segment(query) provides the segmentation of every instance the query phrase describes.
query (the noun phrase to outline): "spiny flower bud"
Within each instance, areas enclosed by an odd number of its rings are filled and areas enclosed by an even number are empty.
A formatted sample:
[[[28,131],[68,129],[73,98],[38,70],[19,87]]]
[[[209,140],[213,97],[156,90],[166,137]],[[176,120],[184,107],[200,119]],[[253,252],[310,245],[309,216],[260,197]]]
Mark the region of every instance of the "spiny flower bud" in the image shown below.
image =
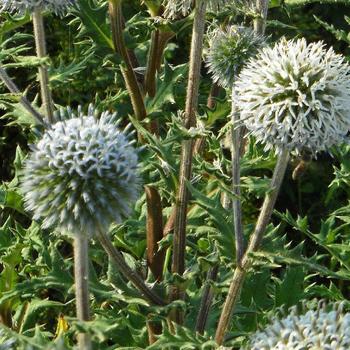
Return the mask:
[[[43,228],[58,227],[67,233],[92,235],[99,229],[107,230],[112,221],[119,222],[130,213],[130,205],[138,198],[139,182],[137,153],[129,139],[129,135],[119,130],[115,121],[115,115],[108,112],[102,113],[99,119],[91,106],[86,117],[80,112],[77,118],[68,108],[68,113],[60,113],[64,117],[69,116],[70,118],[56,123],[48,130],[44,134],[40,141],[33,148],[33,152],[25,164],[22,185],[26,209],[33,212],[35,220],[42,220]]]
[[[326,50],[323,41],[307,44],[305,39],[287,40],[283,38],[272,48],[267,47],[262,49],[256,57],[251,59],[247,65],[242,71],[235,85],[237,96],[237,105],[241,113],[241,118],[246,127],[257,140],[265,144],[265,149],[269,150],[275,145],[278,152],[283,149],[299,152],[305,151],[313,154],[344,142],[350,127],[350,67],[341,55],[335,53],[332,48]]]
[[[252,29],[241,26],[232,25],[224,28],[217,27],[208,33],[208,40],[209,46],[206,61],[210,73],[212,73],[213,81],[225,88],[232,88],[233,83],[236,75],[247,61],[254,55],[261,46],[265,44],[265,40],[263,36],[257,35]]]
[[[61,16],[66,12],[69,7],[75,4],[75,0],[0,0],[0,12],[16,12],[23,15],[27,11],[33,13],[35,9],[39,9],[42,11],[49,11]]]
[[[165,0],[164,3],[165,8],[164,15],[166,18],[175,19],[180,16],[187,16],[191,12],[194,7],[195,0]],[[207,7],[210,11],[217,12],[229,2],[228,0],[207,0]]]
[[[299,315],[295,307],[290,310],[290,314],[282,319],[275,318],[272,323],[263,330],[258,332],[252,336],[249,346],[245,349],[254,350],[314,350],[318,349],[327,350],[346,350],[350,349],[350,336],[349,332],[350,326],[350,313],[344,313],[341,304],[332,304],[330,310],[324,305],[308,311],[304,314]]]

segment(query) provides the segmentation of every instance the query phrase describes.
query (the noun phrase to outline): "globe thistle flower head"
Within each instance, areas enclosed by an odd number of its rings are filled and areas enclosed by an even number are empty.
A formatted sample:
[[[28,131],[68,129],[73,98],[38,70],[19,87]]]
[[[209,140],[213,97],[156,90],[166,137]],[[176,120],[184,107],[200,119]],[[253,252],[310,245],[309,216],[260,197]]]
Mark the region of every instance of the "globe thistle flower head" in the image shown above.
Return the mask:
[[[329,311],[325,305],[310,310],[303,314],[298,314],[296,308],[292,308],[289,315],[281,319],[275,318],[270,325],[263,330],[256,333],[252,336],[249,346],[245,349],[254,350],[344,350],[350,349],[350,313],[344,313],[343,308],[341,304],[333,304]]]
[[[206,63],[210,73],[212,74],[213,81],[224,88],[232,88],[235,77],[242,67],[250,57],[257,53],[257,50],[265,44],[265,40],[263,36],[257,35],[252,29],[241,26],[232,25],[225,28],[217,27],[209,32],[208,37],[208,51],[206,59]]]
[[[350,127],[350,67],[341,55],[335,53],[332,48],[326,50],[323,42],[318,42],[307,45],[305,39],[291,40],[282,39],[271,48],[267,47],[261,49],[257,56],[251,59],[245,68],[241,72],[235,84],[237,95],[236,102],[241,114],[241,119],[247,128],[256,138],[258,142],[265,144],[265,149],[269,150],[275,146],[277,152],[283,149],[294,151],[299,154],[303,151],[313,154],[344,142]]]
[[[13,338],[8,336],[4,330],[0,328],[0,350],[14,350],[16,347],[16,340]]]
[[[184,17],[190,14],[195,4],[195,0],[165,0],[163,4],[165,8],[164,13],[164,18],[175,19],[182,16]],[[208,10],[213,12],[217,12],[225,6],[230,1],[226,0],[207,0],[208,4],[207,5]]]
[[[68,8],[75,4],[75,0],[0,0],[0,12],[16,12],[20,14],[24,14],[26,12],[33,13],[35,9],[39,9],[42,11],[47,11],[55,13],[56,15],[63,16],[67,12]]]
[[[86,117],[80,110],[77,118],[69,108],[66,113],[60,113],[64,118],[67,114],[70,118],[59,121],[46,131],[39,142],[33,148],[33,152],[25,164],[22,185],[26,209],[33,212],[33,219],[42,221],[43,228],[56,227],[68,234],[87,234],[91,237],[98,229],[107,230],[112,222],[119,222],[129,214],[131,206],[138,196],[139,185],[137,152],[132,145],[127,130],[123,132],[118,129],[118,123],[115,123],[115,115],[105,111],[98,119],[91,106]]]

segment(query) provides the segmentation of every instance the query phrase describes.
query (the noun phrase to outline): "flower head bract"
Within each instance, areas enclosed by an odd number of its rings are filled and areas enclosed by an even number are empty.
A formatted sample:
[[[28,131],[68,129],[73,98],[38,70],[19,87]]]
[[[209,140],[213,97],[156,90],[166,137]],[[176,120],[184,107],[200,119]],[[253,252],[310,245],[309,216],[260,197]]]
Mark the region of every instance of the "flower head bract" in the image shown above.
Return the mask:
[[[232,25],[224,28],[217,27],[209,32],[208,37],[208,41],[209,47],[206,59],[206,62],[214,81],[219,85],[225,88],[232,88],[235,77],[239,71],[244,65],[257,51],[265,42],[264,37],[256,34],[253,29],[241,26]]]
[[[283,38],[273,48],[267,47],[261,49],[257,56],[251,59],[245,68],[241,72],[235,86],[237,97],[236,102],[241,114],[241,119],[247,128],[258,141],[264,144],[266,150],[270,149],[275,146],[277,150],[286,149],[300,153],[304,151],[314,154],[343,142],[350,128],[350,67],[341,55],[335,53],[331,47],[327,51],[323,42],[307,44],[305,39],[287,40]]]
[[[59,121],[46,131],[39,142],[33,148],[33,152],[26,162],[23,176],[22,187],[24,194],[26,209],[33,212],[35,220],[41,220],[44,228],[57,227],[68,233],[93,235],[98,230],[107,230],[112,221],[119,222],[129,214],[131,206],[138,196],[139,185],[137,152],[132,145],[128,134],[119,130],[118,125],[115,121],[115,115],[104,111],[98,119],[91,106],[86,117],[82,113],[77,117],[68,109],[69,119]]]
[[[328,307],[319,305],[317,308],[309,310],[303,314],[299,314],[296,308],[292,308],[287,316],[281,319],[277,318],[268,326],[265,329],[254,334],[247,349],[252,350],[346,350],[350,348],[350,313],[344,313],[341,304],[335,304]]]

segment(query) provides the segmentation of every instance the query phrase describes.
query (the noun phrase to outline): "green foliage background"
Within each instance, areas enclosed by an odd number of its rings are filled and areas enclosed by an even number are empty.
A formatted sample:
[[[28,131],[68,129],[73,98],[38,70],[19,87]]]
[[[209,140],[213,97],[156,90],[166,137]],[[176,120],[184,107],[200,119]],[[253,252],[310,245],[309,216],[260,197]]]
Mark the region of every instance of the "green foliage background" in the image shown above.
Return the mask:
[[[200,118],[207,127],[207,142],[205,156],[196,158],[194,166],[195,181],[189,184],[192,196],[189,217],[186,274],[177,283],[187,284],[187,303],[181,303],[187,315],[185,325],[172,334],[166,328],[167,308],[149,306],[109,263],[99,245],[91,243],[91,298],[94,320],[83,325],[75,320],[71,243],[67,238],[42,230],[23,209],[22,197],[18,189],[22,164],[39,128],[18,103],[18,97],[9,93],[1,85],[0,106],[0,160],[1,164],[0,209],[0,319],[4,338],[15,338],[18,350],[30,346],[36,349],[69,348],[74,344],[73,334],[78,329],[88,330],[93,335],[94,349],[212,349],[212,338],[232,273],[234,250],[231,211],[221,207],[220,194],[228,191],[230,180],[227,174],[230,160],[220,144],[219,136],[228,119],[229,106],[224,90],[220,92],[215,109],[210,111],[205,105],[212,81],[203,66],[200,96]],[[320,298],[331,300],[347,300],[350,296],[350,203],[350,145],[333,151],[333,156],[322,154],[307,168],[305,174],[295,182],[290,175],[299,160],[293,160],[288,169],[273,219],[260,251],[254,255],[254,268],[246,281],[226,345],[239,348],[249,334],[265,323],[277,307],[294,305],[305,299]],[[50,81],[57,106],[85,107],[92,102],[99,110],[112,109],[126,122],[133,113],[120,70],[121,59],[114,54],[105,1],[79,0],[79,8],[62,19],[48,14],[45,18],[50,65]],[[181,139],[194,136],[184,132],[176,112],[184,107],[191,18],[173,24],[176,35],[166,49],[164,66],[158,77],[156,96],[145,101],[150,119],[157,118],[162,126],[160,139],[148,133],[143,125],[132,119],[134,126],[150,145],[141,152],[142,173],[145,184],[154,184],[163,198],[164,216],[169,215],[177,184]],[[290,38],[304,36],[310,41],[323,40],[350,59],[350,5],[348,1],[273,1],[270,5],[267,29],[271,42],[284,35]],[[0,15],[0,61],[27,96],[36,105],[38,89],[37,66],[41,63],[35,56],[30,16]],[[274,154],[265,154],[251,141],[242,161],[242,180],[245,236],[251,232],[275,162]],[[145,195],[138,202],[131,218],[122,225],[113,227],[111,232],[115,245],[122,249],[129,264],[145,276],[146,218]],[[154,27],[145,6],[135,0],[124,3],[126,23],[125,37],[128,47],[134,49],[141,67],[145,67],[151,32]],[[197,336],[193,330],[207,270],[220,262],[219,277],[215,285],[215,299],[204,336]],[[163,322],[165,331],[153,345],[149,346],[145,317]],[[167,265],[165,279],[157,288],[162,294],[173,280]],[[220,13],[219,20],[230,15],[239,23],[250,19],[238,12],[234,14]],[[165,248],[172,244],[170,235],[160,242]],[[212,163],[218,158],[220,167]],[[69,328],[62,327],[68,321]]]

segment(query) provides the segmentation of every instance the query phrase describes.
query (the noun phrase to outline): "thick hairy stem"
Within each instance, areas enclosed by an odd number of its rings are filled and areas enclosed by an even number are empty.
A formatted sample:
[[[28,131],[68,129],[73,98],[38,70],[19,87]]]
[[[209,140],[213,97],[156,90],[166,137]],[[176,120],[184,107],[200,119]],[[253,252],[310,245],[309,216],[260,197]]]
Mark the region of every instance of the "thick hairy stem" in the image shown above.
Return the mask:
[[[268,193],[267,193],[259,215],[255,229],[252,235],[247,249],[241,261],[241,264],[237,266],[232,280],[229,289],[222,311],[217,329],[215,339],[220,346],[223,343],[224,337],[230,321],[233,310],[238,300],[239,296],[244,280],[246,273],[250,266],[250,254],[257,251],[260,245],[263,235],[270,220],[283,179],[289,159],[289,151],[284,150],[279,156],[273,175]]]
[[[144,296],[149,302],[155,305],[165,305],[166,303],[153,291],[147,286],[140,275],[135,271],[130,268],[125,261],[121,253],[114,246],[110,239],[106,234],[99,230],[96,234],[98,240],[110,258],[114,263],[117,268],[123,275],[127,280],[131,281],[134,285]]]
[[[152,272],[154,277],[157,281],[161,281],[163,276],[163,267],[165,256],[165,249],[159,251],[159,247],[158,243],[163,237],[163,227],[162,208],[161,199],[159,194],[156,188],[149,186],[145,186],[145,190],[147,203],[147,262],[149,267]]]
[[[240,158],[241,136],[241,126],[238,125],[239,121],[239,114],[236,108],[235,103],[235,92],[233,88],[232,93],[232,107],[231,116],[233,125],[231,129],[232,135],[232,143],[231,147],[232,161],[232,190],[235,197],[232,202],[233,215],[234,225],[235,241],[236,253],[236,259],[237,265],[239,265],[244,253],[244,239],[243,235],[242,214],[241,200],[240,179]]]
[[[124,21],[122,13],[121,0],[109,0],[109,14],[111,23],[112,31],[112,37],[115,50],[117,51],[122,58],[126,68],[122,68],[122,72],[131,101],[134,112],[137,119],[141,120],[145,119],[147,115],[142,93],[135,74],[130,58],[129,53],[126,47],[123,34]]]
[[[269,1],[267,0],[256,0],[257,17],[254,20],[254,30],[259,34],[264,34],[266,25],[266,21],[268,9]]]
[[[90,319],[89,299],[88,278],[89,273],[88,270],[88,266],[89,262],[88,257],[88,238],[84,235],[76,235],[74,239],[74,263],[75,283],[76,305],[77,318],[81,321],[89,321]],[[91,342],[89,334],[85,333],[78,333],[78,350],[91,350]]]
[[[187,216],[188,192],[186,184],[191,178],[192,172],[193,140],[183,140],[182,147],[179,178],[179,188],[176,201],[176,213],[174,227],[173,260],[172,261],[172,272],[182,275],[184,271],[185,265],[186,230]],[[206,6],[207,0],[197,0],[196,4],[191,46],[189,75],[188,80],[186,103],[184,124],[187,129],[196,125],[196,114],[197,110],[200,75],[201,60],[205,22]],[[176,300],[182,298],[183,291],[179,290],[178,286],[172,286],[171,291],[171,300]],[[181,322],[182,317],[178,311],[175,320]]]
[[[175,34],[172,32],[164,31],[160,31],[159,38],[158,49],[158,53],[156,57],[156,67],[157,71],[159,71],[163,60],[163,57],[164,51],[170,39],[171,40],[173,38]]]
[[[160,69],[163,56],[164,50],[169,40],[173,37],[174,33],[170,32],[165,32],[155,29],[152,33],[151,39],[151,43],[147,63],[147,68],[145,76],[145,82],[144,84],[145,88],[145,92],[147,92],[149,96],[153,98],[156,92],[156,74]]]
[[[54,122],[53,105],[52,97],[49,85],[49,79],[47,67],[46,65],[41,65],[39,68],[39,77],[42,103],[44,108],[47,119],[50,124]],[[33,20],[34,35],[35,39],[37,58],[44,58],[47,56],[45,36],[44,25],[43,18],[41,10],[37,8],[34,11],[32,16]]]
[[[203,334],[205,330],[207,320],[214,296],[214,292],[213,288],[211,284],[216,281],[218,273],[219,266],[215,265],[208,271],[205,283],[202,294],[199,312],[196,322],[196,331],[201,334]]]
[[[38,122],[46,127],[48,127],[48,125],[45,121],[43,116],[38,112],[37,112],[28,100],[23,95],[13,81],[2,67],[0,67],[0,78],[6,86],[11,93],[21,95],[20,100],[20,102],[23,106]]]

